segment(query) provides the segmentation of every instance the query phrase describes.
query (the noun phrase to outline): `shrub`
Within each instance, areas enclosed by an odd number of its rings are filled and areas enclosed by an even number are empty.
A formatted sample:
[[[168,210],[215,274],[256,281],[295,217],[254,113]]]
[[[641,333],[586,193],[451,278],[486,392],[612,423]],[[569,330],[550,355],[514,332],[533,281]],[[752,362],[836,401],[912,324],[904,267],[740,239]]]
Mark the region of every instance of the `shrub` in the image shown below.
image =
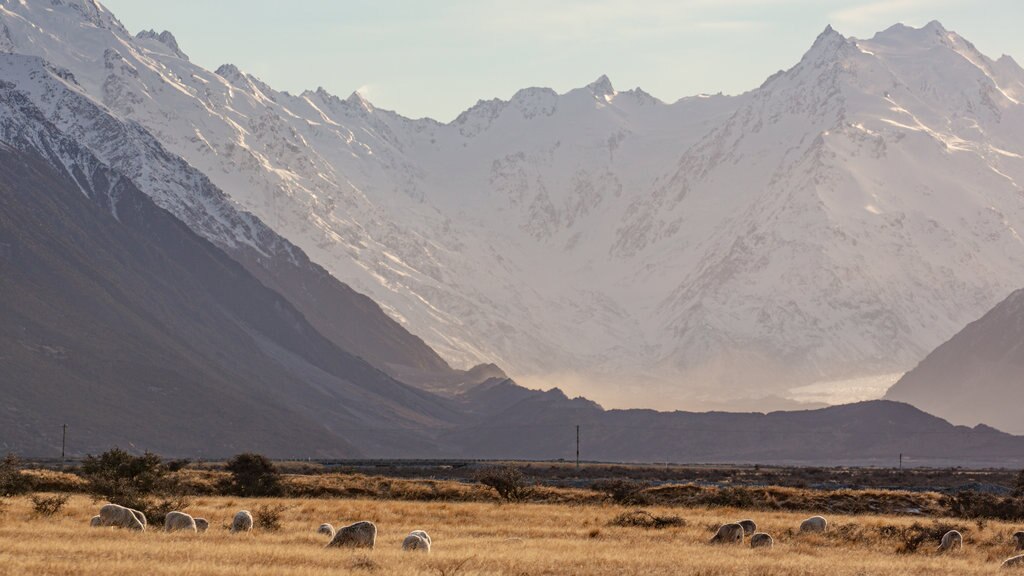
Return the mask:
[[[148,452],[140,456],[134,456],[118,448],[114,448],[98,456],[88,455],[82,463],[81,472],[90,485],[90,492],[97,496],[112,500],[122,498],[135,498],[141,495],[152,494],[162,487],[167,471],[159,456]]]
[[[879,527],[879,533],[883,538],[897,540],[898,546],[896,550],[897,554],[910,554],[916,552],[924,543],[931,542],[937,546],[943,535],[950,530],[957,530],[964,534],[968,533],[966,528],[940,522],[935,522],[929,526],[916,522],[909,527],[888,525]]]
[[[278,504],[276,505],[261,505],[256,507],[253,512],[254,521],[255,527],[261,530],[271,532],[280,530],[281,526],[280,516],[290,507]]]
[[[679,526],[686,526],[685,520],[678,516],[658,516],[644,510],[633,510],[635,511],[625,512],[612,519],[609,523],[610,526],[629,527],[635,527],[655,529],[660,529]]]
[[[258,497],[281,496],[284,492],[281,476],[272,462],[264,456],[256,453],[245,453],[234,456],[226,465],[226,469],[231,475],[222,482],[222,491],[228,494],[245,497]]]
[[[58,513],[63,509],[70,497],[68,494],[58,494],[51,496],[32,495],[31,499],[33,506],[34,514],[41,517],[49,517]]]
[[[948,515],[968,519],[975,519],[984,518],[1011,521],[1018,521],[1024,519],[1024,498],[1006,497],[971,491],[963,491],[943,497],[942,504],[948,511]]]
[[[81,472],[89,484],[89,492],[94,500],[104,500],[142,512],[151,524],[162,525],[168,512],[185,509],[190,503],[179,483],[168,475],[169,469],[158,455],[147,452],[140,456],[135,456],[117,447],[97,456],[88,455],[83,461]]]
[[[521,502],[526,500],[535,492],[535,487],[527,483],[526,478],[516,466],[495,466],[484,468],[477,472],[476,478],[478,482],[495,490],[501,499],[507,502]]]
[[[600,481],[593,483],[591,488],[596,491],[605,493],[609,499],[617,504],[634,506],[639,505],[649,505],[651,502],[651,497],[643,491],[649,487],[648,484],[629,480],[617,479]]]
[[[1015,497],[1024,497],[1024,469],[1018,473],[1016,478],[1015,485],[1012,494]]]
[[[7,496],[13,496],[27,493],[32,490],[32,483],[31,478],[21,472],[22,464],[20,460],[12,454],[9,454],[0,461],[0,497]]]

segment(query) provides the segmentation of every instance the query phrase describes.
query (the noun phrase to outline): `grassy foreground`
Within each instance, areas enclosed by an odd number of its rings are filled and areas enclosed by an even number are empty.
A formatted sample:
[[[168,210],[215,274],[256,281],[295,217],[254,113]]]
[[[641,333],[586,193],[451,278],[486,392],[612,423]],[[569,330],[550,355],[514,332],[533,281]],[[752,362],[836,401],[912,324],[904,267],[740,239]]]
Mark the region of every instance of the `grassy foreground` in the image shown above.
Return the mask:
[[[501,505],[475,502],[420,502],[375,500],[196,498],[187,511],[211,520],[208,534],[167,534],[154,527],[142,534],[111,528],[89,528],[88,521],[99,505],[78,495],[56,517],[35,518],[29,498],[13,498],[0,520],[0,574],[39,575],[239,574],[256,575],[367,574],[443,575],[500,574],[520,575],[571,574],[815,575],[846,576],[926,574],[931,576],[999,573],[1000,562],[1014,553],[1010,537],[1017,527],[1002,522],[957,522],[965,532],[964,550],[941,556],[935,553],[936,542],[926,541],[916,552],[896,553],[902,542],[890,532],[913,525],[912,518],[877,516],[829,516],[831,531],[824,535],[794,535],[793,531],[806,514],[783,512],[747,512],[726,508],[650,508],[653,513],[682,516],[687,525],[658,530],[608,525],[624,508],[613,506],[546,504]],[[327,537],[314,533],[321,522],[341,523],[369,519],[378,525],[377,548],[371,551],[324,549]],[[777,540],[773,550],[753,550],[746,546],[713,546],[706,543],[719,523],[751,517]],[[281,530],[232,536],[225,527],[238,509],[253,509],[261,504],[286,504]],[[425,528],[435,541],[431,554],[402,553],[400,543],[409,530]]]

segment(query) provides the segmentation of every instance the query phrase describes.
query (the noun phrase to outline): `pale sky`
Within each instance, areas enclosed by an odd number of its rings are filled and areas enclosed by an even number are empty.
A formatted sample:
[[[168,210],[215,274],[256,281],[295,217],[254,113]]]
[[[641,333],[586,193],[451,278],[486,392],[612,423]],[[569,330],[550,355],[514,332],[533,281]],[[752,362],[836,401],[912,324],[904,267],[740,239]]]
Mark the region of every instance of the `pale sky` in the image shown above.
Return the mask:
[[[133,33],[143,29],[170,30],[193,61],[209,69],[230,62],[279,89],[296,93],[321,86],[343,98],[357,89],[378,107],[393,109],[405,115],[448,121],[480,99],[509,98],[517,89],[533,86],[551,87],[560,92],[585,85],[605,73],[618,90],[640,87],[667,102],[698,93],[738,93],[754,88],[773,72],[794,65],[828,23],[844,35],[864,38],[895,23],[920,26],[935,18],[994,58],[1006,52],[1024,65],[1024,1],[1020,0],[452,0],[101,0]]]

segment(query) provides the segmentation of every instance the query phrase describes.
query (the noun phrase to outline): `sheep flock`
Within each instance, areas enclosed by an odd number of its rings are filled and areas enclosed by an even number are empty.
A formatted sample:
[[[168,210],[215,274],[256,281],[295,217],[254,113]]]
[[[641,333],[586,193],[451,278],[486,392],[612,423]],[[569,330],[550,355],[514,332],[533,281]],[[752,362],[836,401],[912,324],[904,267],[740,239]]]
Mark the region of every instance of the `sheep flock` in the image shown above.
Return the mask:
[[[376,545],[377,527],[374,522],[364,520],[336,528],[331,523],[323,523],[314,531],[329,538],[325,548],[356,548],[373,549]],[[758,531],[756,522],[750,518],[721,524],[708,544],[742,545],[746,541],[751,548],[773,549],[775,540],[769,533]],[[119,528],[134,531],[144,532],[148,525],[146,517],[142,512],[115,504],[106,504],[101,507],[98,514],[90,518],[89,525],[96,528]],[[171,511],[165,517],[162,529],[166,532],[204,533],[209,529],[209,521],[180,511]],[[417,528],[402,539],[401,551],[431,553],[432,539],[426,531]],[[253,531],[254,522],[252,514],[246,510],[239,510],[225,526],[233,534],[249,534]],[[795,532],[789,532],[797,537],[807,534],[819,534],[828,532],[828,520],[821,516],[813,516],[801,522]],[[936,553],[952,552],[963,548],[963,536],[959,531],[950,530],[941,537]],[[1001,564],[1001,568],[1024,568],[1024,553],[1007,559]],[[1024,531],[1017,531],[1010,539],[1018,553],[1024,549]]]

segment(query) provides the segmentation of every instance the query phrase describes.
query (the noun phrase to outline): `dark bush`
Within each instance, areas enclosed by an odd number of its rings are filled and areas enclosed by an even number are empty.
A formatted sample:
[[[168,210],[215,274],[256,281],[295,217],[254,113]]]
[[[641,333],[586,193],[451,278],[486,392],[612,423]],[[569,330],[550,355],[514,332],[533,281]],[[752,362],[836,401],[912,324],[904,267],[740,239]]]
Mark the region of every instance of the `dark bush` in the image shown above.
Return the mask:
[[[964,527],[935,521],[931,526],[916,522],[909,527],[903,526],[885,525],[878,528],[880,536],[886,539],[896,540],[898,544],[896,552],[900,554],[910,554],[916,552],[923,544],[932,543],[937,547],[943,535],[951,530],[957,530],[966,535],[968,530]]]
[[[635,527],[657,529],[686,526],[685,520],[678,516],[658,516],[644,510],[636,510],[623,513],[613,518],[609,523],[610,526],[628,527]]]
[[[284,489],[280,473],[269,459],[262,455],[254,453],[245,453],[234,456],[226,465],[226,469],[231,475],[220,485],[224,493],[244,497],[266,497],[283,495]]]
[[[168,470],[158,455],[147,452],[140,456],[134,456],[119,448],[114,448],[98,456],[88,455],[82,462],[81,473],[90,483],[91,491],[105,497],[118,496],[122,494],[151,494],[161,489]]]
[[[1018,473],[1016,478],[1012,496],[1019,498],[1024,497],[1024,469]]]
[[[619,479],[597,481],[591,485],[591,489],[606,494],[608,498],[616,504],[636,506],[637,505],[649,505],[651,502],[651,497],[643,491],[649,487],[649,484],[629,480]]]
[[[274,505],[261,505],[256,507],[253,512],[254,524],[257,529],[270,532],[278,531],[281,527],[281,516],[289,507],[285,505],[276,504]]]
[[[495,490],[501,499],[507,502],[521,502],[526,500],[535,492],[535,487],[528,483],[524,475],[517,467],[510,465],[506,466],[493,466],[484,468],[477,472],[475,477],[478,482]]]
[[[968,519],[977,519],[981,518],[1014,521],[1024,520],[1024,498],[1008,497],[970,491],[962,491],[955,494],[943,497],[942,504],[948,511],[950,516]]]
[[[49,517],[58,513],[63,509],[70,497],[68,494],[58,494],[51,496],[32,495],[31,499],[33,506],[34,514],[41,517]]]
[[[80,473],[89,483],[89,493],[95,501],[104,500],[143,512],[150,524],[162,525],[166,514],[171,511],[185,509],[190,502],[182,487],[174,478],[169,476],[169,468],[158,455],[147,452],[140,456],[135,456],[117,447],[97,456],[89,455],[84,459]]]
[[[31,491],[33,487],[32,482],[30,477],[22,473],[22,463],[14,454],[9,454],[0,461],[0,497],[25,494]]]

